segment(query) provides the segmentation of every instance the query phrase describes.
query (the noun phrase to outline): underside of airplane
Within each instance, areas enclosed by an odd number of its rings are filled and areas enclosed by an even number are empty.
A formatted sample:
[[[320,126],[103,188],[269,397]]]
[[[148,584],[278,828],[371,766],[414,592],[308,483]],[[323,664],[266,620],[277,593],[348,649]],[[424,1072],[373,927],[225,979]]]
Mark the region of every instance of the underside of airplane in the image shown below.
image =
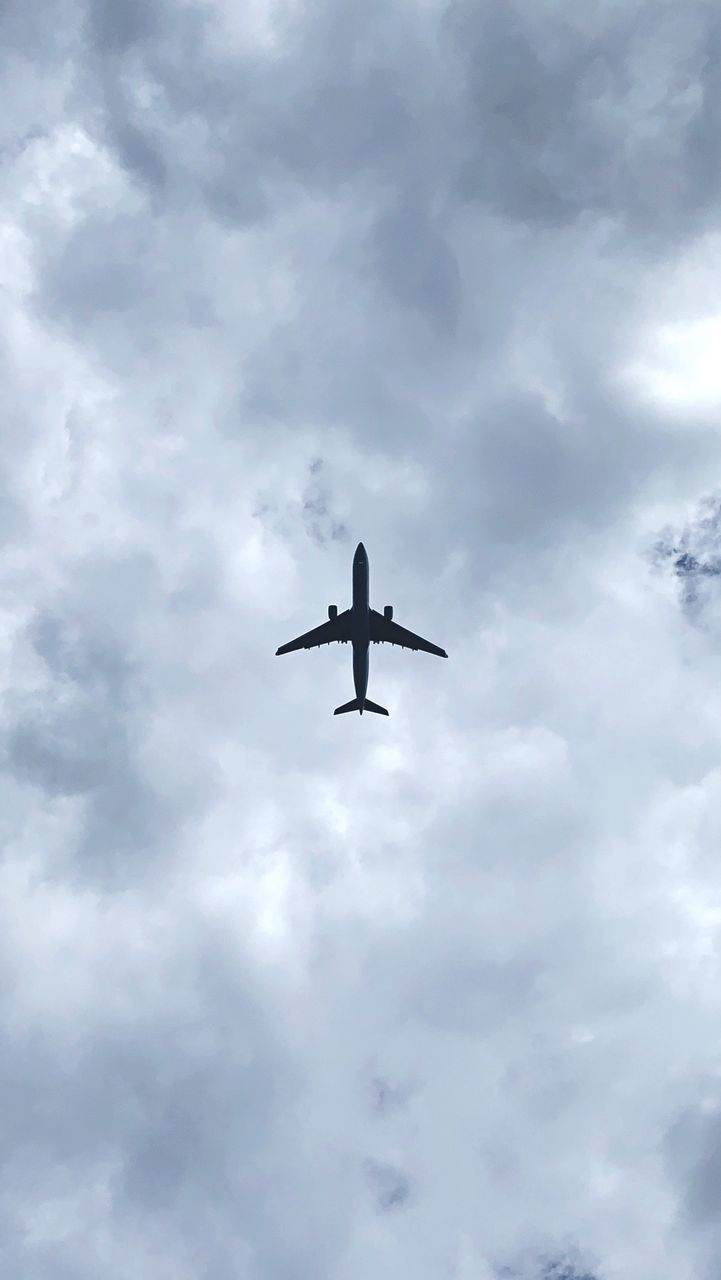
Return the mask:
[[[356,550],[353,562],[353,602],[351,608],[339,612],[336,605],[328,606],[328,620],[277,649],[277,655],[334,643],[351,643],[353,647],[353,667],[356,698],[334,710],[336,715],[357,710],[362,715],[365,710],[388,716],[388,711],[366,697],[368,677],[368,644],[388,643],[416,651],[421,651],[447,658],[446,651],[393,621],[393,606],[387,605],[381,613],[370,607],[368,600],[369,566],[364,546],[361,542]]]

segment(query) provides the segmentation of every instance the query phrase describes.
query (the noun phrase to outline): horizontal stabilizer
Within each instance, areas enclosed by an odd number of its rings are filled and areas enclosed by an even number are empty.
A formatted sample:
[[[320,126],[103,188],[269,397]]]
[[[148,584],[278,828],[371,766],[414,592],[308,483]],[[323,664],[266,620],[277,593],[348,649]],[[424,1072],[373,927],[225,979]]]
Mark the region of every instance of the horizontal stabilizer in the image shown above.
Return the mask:
[[[353,711],[360,711],[361,705],[358,699],[353,699],[353,700],[335,709],[334,714],[335,715],[341,714]]]
[[[334,715],[342,714],[354,711],[359,711],[362,716],[364,710],[387,716],[389,713],[385,708],[365,698],[362,702],[357,698],[335,709]]]
[[[365,699],[363,704],[364,710],[387,716],[390,714],[387,709],[367,699]]]

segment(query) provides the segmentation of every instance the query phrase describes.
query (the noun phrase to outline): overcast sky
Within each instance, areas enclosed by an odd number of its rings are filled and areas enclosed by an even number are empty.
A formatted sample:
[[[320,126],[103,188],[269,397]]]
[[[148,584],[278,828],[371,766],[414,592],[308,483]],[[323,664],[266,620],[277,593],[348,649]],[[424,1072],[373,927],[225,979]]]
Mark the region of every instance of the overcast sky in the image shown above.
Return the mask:
[[[0,1271],[22,1280],[719,1280],[721,1249],[721,433],[721,20],[713,0],[456,0],[244,0],[2,0],[0,162],[2,844],[0,883]],[[349,603],[352,552],[361,538],[369,553],[372,603],[448,650],[450,660],[374,647],[368,693],[391,717],[331,715],[353,692],[347,647],[275,657],[275,648]]]

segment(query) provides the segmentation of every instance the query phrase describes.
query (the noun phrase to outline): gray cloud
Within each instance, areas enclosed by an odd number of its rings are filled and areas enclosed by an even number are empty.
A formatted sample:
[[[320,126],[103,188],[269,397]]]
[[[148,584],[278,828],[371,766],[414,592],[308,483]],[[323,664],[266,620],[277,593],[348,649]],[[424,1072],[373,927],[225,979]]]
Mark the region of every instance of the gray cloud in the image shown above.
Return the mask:
[[[475,145],[462,170],[462,191],[474,199],[489,200],[504,214],[549,225],[564,224],[590,210],[622,220],[634,235],[653,242],[693,232],[714,210],[712,143],[708,130],[714,107],[708,78],[717,62],[715,23],[703,4],[683,11],[639,5],[621,12],[612,6],[601,7],[589,22],[576,23],[564,14],[541,18],[523,6],[491,5],[482,17],[464,5],[453,8],[452,34],[466,54],[468,99],[472,104]]]
[[[90,43],[104,54],[110,55],[128,52],[135,46],[161,34],[163,25],[169,16],[166,6],[159,4],[142,5],[135,0],[124,0],[115,6],[106,0],[92,0],[88,8],[87,19],[87,29]]]
[[[411,1192],[409,1180],[403,1171],[389,1164],[370,1159],[365,1161],[365,1169],[369,1184],[378,1209],[385,1212],[401,1208],[407,1201]]]
[[[8,1261],[38,1269],[37,1274],[85,1273],[98,1266],[103,1246],[92,1211],[93,1183],[106,1187],[113,1202],[118,1244],[124,1237],[139,1266],[150,1265],[152,1253],[143,1254],[143,1235],[164,1240],[163,1270],[176,1265],[181,1275],[198,1265],[215,1275],[231,1275],[244,1253],[243,1232],[264,1215],[281,1168],[260,1169],[271,1132],[293,1106],[296,1086],[275,1045],[274,1034],[252,996],[217,970],[216,957],[200,952],[189,937],[183,950],[165,958],[179,1004],[175,1012],[150,1011],[143,996],[131,1021],[92,1030],[79,1026],[73,1037],[34,1033],[6,1040],[3,1051],[3,1090],[7,1103],[4,1138],[7,1154],[2,1181],[6,1203],[14,1205],[4,1242]],[[77,1212],[72,1234],[65,1233],[52,1263],[41,1230],[32,1244],[22,1238],[33,1186],[51,1202],[56,1201],[66,1217]],[[284,1243],[267,1241],[249,1265],[251,1274],[283,1273],[286,1250],[303,1245],[290,1222]]]
[[[699,1118],[715,1060],[718,753],[714,602],[717,507],[688,516],[719,465],[718,431],[689,404],[638,403],[623,376],[650,321],[673,319],[672,277],[694,293],[683,248],[716,231],[714,150],[716,18],[706,6],[537,10],[532,4],[361,8],[103,3],[51,5],[42,21],[12,3],[0,15],[10,71],[2,137],[6,270],[0,301],[5,349],[0,657],[3,671],[0,892],[4,1090],[0,1225],[8,1275],[254,1278],[485,1277],[695,1279],[712,1254],[715,1119]],[[387,725],[338,723],[329,712],[349,686],[347,650],[274,659],[275,647],[347,600],[354,539],[369,547],[373,601],[449,649],[450,662],[374,649],[370,690],[392,709]],[[646,547],[665,525],[655,574]],[[688,627],[691,584],[700,605]]]
[[[668,528],[661,533],[654,545],[651,557],[654,564],[665,569],[670,569],[677,581],[683,606],[689,618],[699,625],[713,628],[718,606],[718,589],[714,580],[721,575],[721,530],[719,526],[719,501],[717,495],[709,495],[703,500],[693,518],[687,525],[676,530]]]
[[[721,1166],[721,1146],[719,1142],[719,1130],[718,1117],[713,1113],[707,1115],[697,1112],[687,1114],[676,1120],[667,1137],[669,1159],[684,1188],[684,1203],[686,1211],[691,1217],[705,1224],[713,1225],[718,1222],[719,1204],[719,1170]]]
[[[503,1266],[498,1273],[499,1280],[597,1280],[597,1276],[585,1267],[575,1251],[573,1257],[568,1254],[551,1257],[537,1257],[513,1267]]]
[[[124,164],[151,188],[162,188],[164,162],[148,160],[150,120],[129,122],[133,109],[120,85],[127,80],[129,57],[137,83],[153,84],[164,125],[166,158],[178,178],[190,158],[177,144],[193,120],[204,124],[203,155],[191,144],[195,179],[215,163],[217,177],[204,189],[226,217],[233,201],[245,221],[243,189],[273,188],[272,202],[257,206],[266,216],[288,198],[288,179],[299,186],[336,193],[347,182],[363,192],[372,182],[383,206],[383,189],[404,194],[405,218],[412,221],[428,197],[479,201],[504,216],[555,226],[590,212],[622,219],[634,233],[651,240],[693,232],[714,208],[712,128],[717,57],[714,18],[702,3],[680,12],[639,5],[621,14],[611,5],[581,23],[562,12],[542,18],[523,5],[451,6],[435,31],[416,16],[377,8],[375,24],[348,11],[341,23],[331,5],[278,24],[279,48],[272,52],[220,51],[211,39],[211,16],[190,6],[168,21],[162,6],[91,5],[89,25],[111,137]],[[381,278],[393,285],[395,264],[380,261]],[[408,235],[405,252],[423,244]]]
[[[712,1081],[702,1083],[703,1100],[685,1108],[674,1119],[665,1136],[664,1148],[670,1174],[679,1190],[680,1204],[679,1220],[686,1224],[691,1224],[697,1245],[697,1266],[699,1274],[710,1277],[716,1274],[718,1267],[719,1233],[718,1229],[719,1213],[718,1179],[720,1160],[718,1105],[713,1093]]]

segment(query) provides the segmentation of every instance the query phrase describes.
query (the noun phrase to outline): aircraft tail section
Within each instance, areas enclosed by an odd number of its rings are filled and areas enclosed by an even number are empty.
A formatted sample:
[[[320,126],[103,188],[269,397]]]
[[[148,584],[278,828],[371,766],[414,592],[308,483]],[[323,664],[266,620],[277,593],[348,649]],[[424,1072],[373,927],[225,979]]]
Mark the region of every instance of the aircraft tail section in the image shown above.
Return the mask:
[[[355,711],[359,711],[362,716],[364,710],[387,716],[389,713],[386,709],[366,698],[362,702],[357,698],[335,709],[334,715]]]
[[[353,699],[353,700],[336,708],[333,715],[337,715],[353,711],[361,711],[361,702],[357,699]]]
[[[364,709],[379,714],[387,716],[389,715],[388,710],[378,704],[376,704],[366,698],[363,705]]]

